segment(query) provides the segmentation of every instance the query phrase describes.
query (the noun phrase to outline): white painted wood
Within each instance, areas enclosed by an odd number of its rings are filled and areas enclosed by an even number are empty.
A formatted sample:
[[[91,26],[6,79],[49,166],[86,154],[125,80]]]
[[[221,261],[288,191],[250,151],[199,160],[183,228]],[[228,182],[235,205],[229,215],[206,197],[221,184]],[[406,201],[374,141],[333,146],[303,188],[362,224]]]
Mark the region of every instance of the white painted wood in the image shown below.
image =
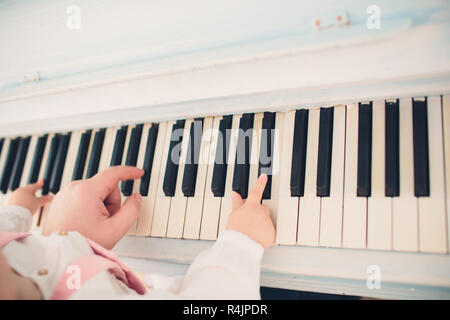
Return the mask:
[[[166,122],[161,122],[163,123],[159,123],[157,139],[156,140],[155,150],[150,181],[147,197],[143,197],[141,208],[141,214],[138,222],[136,235],[149,236],[151,232],[154,211],[156,204],[155,204],[158,191],[157,189],[160,177],[163,173],[160,168],[163,166],[163,161],[167,159],[164,157],[163,152],[167,131],[169,130]]]
[[[205,240],[214,240],[217,238],[221,204],[222,198],[220,197],[215,197],[211,189],[212,179],[213,175],[219,129],[220,122],[223,118],[219,116],[220,117],[214,117],[209,154],[209,158],[204,196],[200,233],[200,239]]]
[[[273,141],[273,147],[272,170],[272,177],[271,198],[262,200],[262,204],[266,206],[270,209],[270,215],[274,224],[277,229],[278,211],[281,184],[280,186],[280,167],[281,157],[283,154],[283,148],[289,148],[293,145],[283,140],[285,127],[285,114],[277,112],[275,115],[275,135]]]
[[[190,130],[193,119],[188,119],[190,120],[186,120],[183,135],[178,172],[176,184],[175,194],[171,200],[168,220],[167,233],[167,237],[178,238],[182,238],[185,217],[187,204],[187,197],[185,197],[182,191],[182,184],[184,173],[185,166],[186,162],[186,158],[190,136]]]
[[[28,149],[27,155],[25,160],[21,179],[20,186],[24,186],[28,184],[28,180],[31,166],[35,152],[36,144],[37,144],[38,136],[36,135],[31,136],[31,137]],[[0,163],[0,168],[2,168],[1,164]]]
[[[350,248],[366,248],[367,209],[367,197],[357,197],[357,174],[358,152],[358,104],[347,105],[346,142],[345,163],[344,198],[343,225],[343,247]]]
[[[296,244],[297,240],[298,213],[299,199],[298,197],[291,197],[290,185],[292,158],[295,118],[295,111],[290,111],[285,114],[283,136],[280,138],[284,147],[280,151],[280,166],[279,170],[280,182],[279,200],[277,210],[276,235],[276,239],[275,241],[277,244],[292,245]]]
[[[239,15],[241,23],[252,26],[248,33],[237,23],[212,23],[205,28],[196,29],[202,23],[177,28],[167,23],[170,19],[148,19],[149,11],[133,10],[136,15],[148,14],[144,17],[151,22],[160,21],[171,30],[166,38],[159,25],[154,29],[135,27],[135,15],[123,16],[130,24],[131,30],[125,27],[127,23],[110,25],[107,33],[103,28],[111,15],[100,14],[82,18],[92,19],[88,34],[84,31],[68,31],[61,23],[63,8],[55,6],[49,11],[37,6],[27,11],[27,5],[18,5],[23,20],[5,9],[1,20],[7,25],[17,26],[17,21],[27,21],[12,35],[3,32],[3,39],[15,38],[2,54],[5,58],[1,76],[2,85],[13,84],[3,95],[6,100],[52,91],[69,105],[64,109],[53,98],[35,105],[34,99],[21,99],[14,109],[14,120],[8,117],[5,122],[25,121],[24,114],[30,119],[58,118],[69,115],[94,113],[93,105],[103,112],[125,107],[207,99],[213,97],[236,96],[259,92],[271,92],[296,88],[336,87],[356,83],[368,85],[376,81],[392,85],[391,79],[425,79],[432,76],[449,74],[450,67],[448,59],[450,49],[446,40],[449,26],[441,21],[446,21],[448,6],[445,1],[429,4],[415,3],[414,24],[411,24],[411,4],[402,1],[403,9],[386,5],[383,10],[383,27],[379,30],[369,30],[365,24],[367,17],[366,11],[346,1],[350,17],[357,16],[348,27],[311,33],[311,12],[324,10],[324,1],[314,4],[280,5],[276,13],[262,5],[251,2],[238,12],[252,12],[250,18]],[[40,65],[41,83],[29,83],[17,88],[23,77],[33,65]],[[86,92],[98,85],[108,86],[111,90],[100,90],[83,104],[76,97],[80,91]],[[24,44],[23,39],[30,40],[43,50],[38,53],[22,49],[31,42]],[[226,15],[221,12],[201,19],[226,19]],[[128,80],[139,85],[132,91],[122,84]],[[118,43],[112,35],[122,34],[127,41]],[[109,10],[122,13],[122,6],[113,6]],[[29,12],[41,12],[47,19],[40,14],[31,15],[35,18],[29,21]],[[17,61],[13,66],[7,63],[13,55]],[[254,13],[255,9],[262,10],[264,16]],[[170,90],[174,83],[177,87],[177,91]],[[68,50],[66,55],[61,53],[62,48]],[[300,70],[305,77],[297,77]],[[312,92],[308,97],[319,96]],[[389,96],[396,91],[392,87]],[[74,80],[76,71],[80,76]],[[101,6],[91,5],[98,10]],[[276,21],[272,16],[277,13]],[[404,15],[399,19],[400,12]]]
[[[228,220],[228,217],[232,209],[232,203],[231,198],[232,186],[236,155],[237,144],[238,140],[239,127],[241,115],[233,115],[232,130],[230,139],[228,161],[226,180],[224,197],[222,198],[221,205],[221,210],[220,214],[219,223],[218,233],[225,228]]]
[[[167,227],[167,223],[170,207],[170,197],[166,197],[163,191],[163,186],[164,178],[167,162],[167,160],[170,155],[168,154],[170,145],[172,131],[175,121],[168,121],[167,126],[166,135],[164,141],[164,146],[162,156],[161,168],[159,176],[159,180],[158,185],[152,224],[151,228],[151,236],[156,237],[163,237],[166,235]]]
[[[385,196],[385,101],[373,101],[372,139],[372,180],[371,195],[368,199],[367,234],[367,247],[371,249],[390,250],[392,245],[392,216],[391,212],[392,206],[392,199]]]
[[[199,153],[199,165],[198,163],[196,182],[194,196],[187,199],[186,215],[184,225],[183,234],[183,238],[190,239],[199,239],[204,200],[207,175],[211,141],[213,120],[212,116],[204,119],[202,134],[202,138]]]
[[[419,197],[418,201],[419,221],[419,246],[421,252],[432,252],[443,253],[447,252],[447,238],[445,206],[445,181],[443,144],[441,96],[427,97],[428,127],[429,163],[430,185],[430,197]]]
[[[330,197],[322,197],[321,201],[320,246],[335,247],[340,247],[342,244],[342,223],[344,176],[345,144],[346,114],[346,105],[334,106],[333,138],[330,187]]]
[[[305,178],[305,184],[304,197],[300,197],[299,206],[298,231],[297,238],[297,244],[300,245],[317,246],[319,243],[320,221],[320,205],[321,199],[317,195],[317,187],[316,183],[317,179],[318,148],[319,138],[320,114],[320,109],[311,109],[309,112],[308,126],[307,145],[306,159]]]
[[[445,160],[444,167],[445,171],[446,193],[447,227],[447,231],[448,251],[450,251],[450,96],[446,95],[443,98],[443,105],[442,103],[443,114],[444,152]]]

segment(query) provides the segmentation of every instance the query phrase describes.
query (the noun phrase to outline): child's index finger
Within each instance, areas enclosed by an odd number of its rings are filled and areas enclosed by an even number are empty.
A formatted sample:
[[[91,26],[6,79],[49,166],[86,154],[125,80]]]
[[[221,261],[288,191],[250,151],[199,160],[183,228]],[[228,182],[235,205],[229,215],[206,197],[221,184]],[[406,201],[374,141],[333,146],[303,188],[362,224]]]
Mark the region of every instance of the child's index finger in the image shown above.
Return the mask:
[[[248,196],[247,202],[248,201],[253,201],[257,203],[261,203],[261,201],[265,188],[268,178],[269,177],[265,174],[261,174],[257,180],[254,186],[250,192]]]
[[[44,180],[42,179],[40,179],[36,182],[28,185],[28,187],[31,191],[35,192],[42,188],[44,184]]]

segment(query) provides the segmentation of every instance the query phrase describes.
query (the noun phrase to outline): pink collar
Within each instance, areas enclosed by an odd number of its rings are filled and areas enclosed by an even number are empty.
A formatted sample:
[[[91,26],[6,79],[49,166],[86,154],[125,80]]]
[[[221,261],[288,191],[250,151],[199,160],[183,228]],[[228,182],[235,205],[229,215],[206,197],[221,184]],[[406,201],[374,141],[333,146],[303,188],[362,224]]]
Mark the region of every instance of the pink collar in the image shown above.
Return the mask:
[[[66,267],[66,271],[61,275],[53,292],[51,298],[60,300],[70,298],[72,294],[78,290],[86,281],[101,272],[108,270],[120,280],[126,284],[130,288],[134,290],[141,295],[146,293],[146,288],[140,279],[129,269],[122,263],[116,254],[111,251],[104,248],[97,243],[87,238],[86,239],[94,253],[89,255],[84,256],[78,259]],[[16,240],[21,240],[31,235],[30,233],[0,232],[0,250],[10,242]]]

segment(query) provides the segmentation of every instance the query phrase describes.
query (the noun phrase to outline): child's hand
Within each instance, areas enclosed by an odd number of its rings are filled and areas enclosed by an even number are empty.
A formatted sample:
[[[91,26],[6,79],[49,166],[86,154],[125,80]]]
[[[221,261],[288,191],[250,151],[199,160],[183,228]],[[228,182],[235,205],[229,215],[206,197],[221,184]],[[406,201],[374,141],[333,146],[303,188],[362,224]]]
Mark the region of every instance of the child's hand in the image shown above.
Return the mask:
[[[245,202],[237,192],[232,192],[232,211],[230,214],[226,229],[239,231],[260,244],[265,248],[269,247],[274,242],[275,234],[275,229],[272,221],[270,217],[270,211],[268,207],[262,205],[261,202],[262,197],[267,181],[267,175],[263,174],[258,179],[255,185],[249,194]]]
[[[8,201],[9,206],[15,205],[23,207],[29,210],[31,214],[35,213],[43,206],[51,200],[51,196],[47,195],[39,197],[36,197],[35,193],[44,186],[44,180],[41,179],[37,182],[17,189],[12,193]]]
[[[77,231],[86,237],[98,243],[108,249],[112,249],[117,242],[123,237],[138,217],[140,213],[142,198],[140,194],[135,194],[129,197],[121,207],[121,194],[118,185],[119,181],[139,179],[144,174],[144,170],[127,166],[114,166],[101,172],[89,179],[76,181],[61,190],[55,197],[48,214],[44,228],[44,236],[56,231]]]

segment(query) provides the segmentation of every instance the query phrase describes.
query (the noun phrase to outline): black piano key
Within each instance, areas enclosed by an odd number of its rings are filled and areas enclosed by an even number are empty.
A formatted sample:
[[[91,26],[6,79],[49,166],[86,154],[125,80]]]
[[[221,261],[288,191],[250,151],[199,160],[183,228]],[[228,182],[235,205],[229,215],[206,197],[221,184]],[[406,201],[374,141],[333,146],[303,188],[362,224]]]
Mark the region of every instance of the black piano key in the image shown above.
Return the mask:
[[[80,140],[79,146],[76,159],[75,161],[73,173],[72,177],[72,181],[79,180],[83,178],[84,168],[85,168],[86,160],[88,152],[90,140],[91,138],[92,130],[88,130],[82,134]]]
[[[254,113],[245,113],[240,120],[240,128],[238,136],[238,140],[237,144],[235,165],[234,169],[232,186],[232,190],[240,194],[243,199],[246,199],[248,195],[249,171],[250,171],[250,160],[252,140],[254,119]]]
[[[122,160],[127,132],[128,126],[122,126],[117,132],[116,134],[115,141],[111,158],[110,166],[122,165]]]
[[[365,104],[359,104],[358,136],[358,156],[357,179],[357,196],[362,197],[371,197],[371,175],[372,167],[371,169],[372,155],[372,102]]]
[[[309,111],[306,109],[296,110],[295,119],[293,145],[291,172],[290,188],[292,197],[302,197],[304,194],[305,177],[306,159],[307,144],[308,130],[308,125]]]
[[[0,138],[0,155],[1,155],[4,143],[4,138]]]
[[[60,141],[60,134],[55,134],[52,139],[50,145],[49,153],[48,153],[46,166],[44,174],[44,184],[42,190],[42,194],[45,195],[49,193],[49,190],[50,182],[55,164],[57,154],[58,150],[58,146]]]
[[[319,139],[318,152],[317,181],[317,196],[324,197],[330,197],[330,185],[331,171],[332,153],[333,131],[334,108],[321,108],[320,113]]]
[[[215,160],[211,185],[211,190],[215,197],[223,197],[225,192],[225,187],[227,171],[227,165],[229,152],[229,148],[233,115],[225,115],[220,121],[219,126],[219,130],[217,140]]]
[[[32,137],[28,137],[21,139],[21,140],[18,147],[17,154],[14,165],[12,171],[10,182],[9,189],[13,191],[19,187],[20,187],[20,184],[23,172],[23,169],[28,151],[29,146],[31,138]]]
[[[98,171],[99,164],[105,136],[106,129],[102,128],[96,132],[92,146],[90,157],[86,173],[86,178],[88,179],[94,176]]]
[[[125,165],[130,166],[136,166],[138,157],[139,149],[142,133],[143,126],[144,125],[140,124],[135,126],[132,130],[131,134],[126,158]],[[133,189],[134,180],[128,180],[122,182],[121,189],[123,196],[131,196]]]
[[[427,102],[427,100],[423,101],[413,100],[413,143],[414,165],[414,175],[415,197],[427,197],[430,195],[429,174],[429,164],[428,131]],[[440,123],[435,125],[441,125]]]
[[[191,123],[190,134],[188,145],[188,149],[186,155],[186,160],[183,177],[182,184],[182,191],[185,197],[191,197],[195,195],[195,190],[198,167],[199,160],[199,156],[201,143],[203,130],[203,118],[198,118]]]
[[[272,178],[273,158],[273,151],[275,135],[275,127],[276,113],[269,112],[265,112],[262,123],[261,139],[260,148],[259,164],[258,171],[258,177],[262,174],[268,174],[268,179],[263,194],[262,199],[270,199],[271,197]]]
[[[8,189],[11,178],[12,171],[15,161],[17,154],[18,147],[20,142],[21,138],[15,138],[10,141],[8,152],[5,160],[1,178],[0,181],[0,191],[4,193],[6,193]]]
[[[399,101],[398,98],[396,102],[386,102],[385,107],[385,195],[388,197],[395,197],[399,196]]]
[[[147,196],[149,187],[152,170],[153,162],[157,139],[158,134],[159,126],[158,124],[153,124],[149,129],[144,159],[143,166],[142,170],[146,171],[141,179],[140,190],[140,194],[143,196]]]
[[[45,149],[48,138],[48,135],[44,135],[40,137],[39,137],[36,145],[32,162],[28,179],[28,183],[36,183],[38,180],[42,162]]]
[[[163,184],[163,191],[165,196],[172,197],[175,195],[175,191],[178,172],[179,161],[181,149],[181,145],[183,138],[183,133],[185,124],[185,120],[179,120],[173,125],[167,160],[166,167]]]
[[[58,144],[58,149],[53,170],[50,181],[49,185],[49,189],[52,193],[56,194],[60,190],[60,186],[63,173],[65,165],[67,154],[68,149],[71,137],[71,133],[59,136],[60,141]]]

